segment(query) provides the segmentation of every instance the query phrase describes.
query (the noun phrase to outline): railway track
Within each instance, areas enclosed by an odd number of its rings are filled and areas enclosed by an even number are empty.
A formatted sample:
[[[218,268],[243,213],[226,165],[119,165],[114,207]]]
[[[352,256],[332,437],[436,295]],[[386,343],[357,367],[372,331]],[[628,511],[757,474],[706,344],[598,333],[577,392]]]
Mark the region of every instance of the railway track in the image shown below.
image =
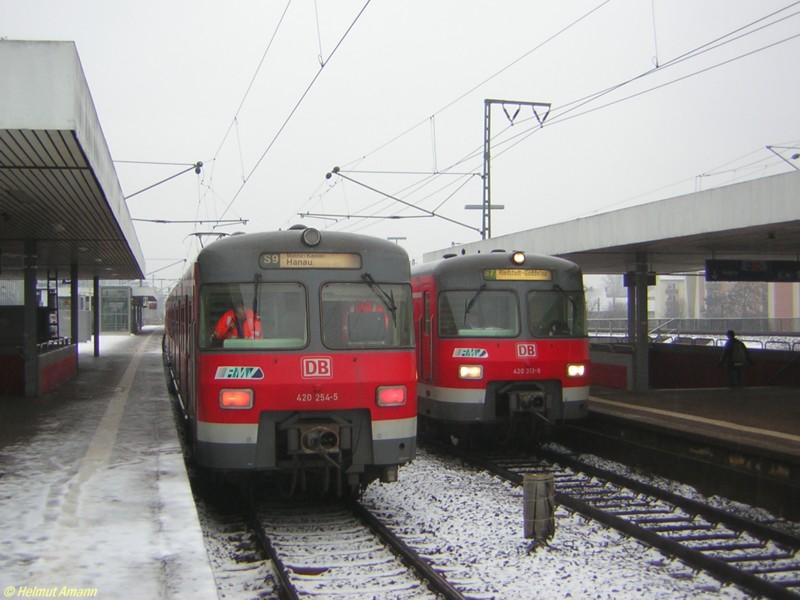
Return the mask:
[[[415,552],[355,501],[337,504],[323,503],[307,504],[261,503],[250,513],[250,522],[262,546],[272,561],[281,587],[281,596],[290,599],[306,597],[400,599],[444,598],[455,599],[464,597]]]
[[[520,484],[525,473],[551,472],[554,477],[557,503],[618,530],[683,561],[693,568],[706,571],[721,581],[733,584],[754,594],[772,598],[800,598],[800,538],[629,478],[582,463],[570,457],[539,450],[536,457],[495,456],[488,458],[459,453],[460,458],[471,464],[485,469],[509,481]]]

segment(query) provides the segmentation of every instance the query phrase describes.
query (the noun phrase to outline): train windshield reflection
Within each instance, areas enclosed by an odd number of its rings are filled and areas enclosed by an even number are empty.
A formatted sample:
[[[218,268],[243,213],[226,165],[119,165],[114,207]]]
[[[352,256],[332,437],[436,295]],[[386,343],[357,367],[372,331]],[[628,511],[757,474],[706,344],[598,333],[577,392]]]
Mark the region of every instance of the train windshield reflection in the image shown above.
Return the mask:
[[[412,334],[412,310],[410,285],[379,284],[372,283],[332,283],[324,285],[321,292],[322,310],[322,338],[325,346],[333,349],[410,347],[413,343]]]
[[[528,316],[528,322],[531,335],[538,337],[583,337],[587,335],[584,297],[582,292],[569,292],[559,289],[543,291],[530,291],[527,298]]]
[[[307,343],[307,320],[306,295],[304,287],[298,283],[250,283],[233,284],[209,284],[201,287],[200,336],[202,348],[243,349],[294,349],[304,347]]]
[[[518,312],[518,303],[516,294],[510,291],[487,290],[483,286],[475,290],[443,291],[439,296],[439,335],[443,337],[489,337],[498,338],[515,337],[519,334]]]

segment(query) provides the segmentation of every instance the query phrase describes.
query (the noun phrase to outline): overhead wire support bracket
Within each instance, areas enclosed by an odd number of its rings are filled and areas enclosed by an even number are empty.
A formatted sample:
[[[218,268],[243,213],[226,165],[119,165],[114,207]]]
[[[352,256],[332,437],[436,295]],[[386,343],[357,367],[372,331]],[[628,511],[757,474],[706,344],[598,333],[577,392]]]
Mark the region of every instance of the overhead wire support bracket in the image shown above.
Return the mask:
[[[341,219],[348,220],[352,218],[363,219],[382,219],[393,220],[406,219],[433,218],[441,215],[428,214],[416,215],[368,215],[358,214],[336,213],[321,213],[301,212],[297,215],[303,218],[315,218],[327,220],[331,220],[337,222]]]
[[[787,150],[800,150],[800,146],[788,146],[766,145],[765,148],[769,151],[774,154],[783,161],[790,165],[794,170],[800,170],[800,167],[793,163],[778,152],[777,153],[776,149]],[[793,160],[797,160],[800,156],[800,152],[795,152],[789,157]]]
[[[551,111],[551,103],[523,101],[494,99],[484,99],[484,134],[483,167],[482,225],[480,231],[483,240],[491,238],[491,209],[496,208],[491,205],[490,155],[491,151],[491,105],[500,104],[512,127],[522,107],[530,107],[540,127],[544,126],[545,122]],[[511,116],[506,108],[507,104],[516,106],[516,110]],[[542,115],[537,109],[544,110]]]
[[[218,225],[223,224],[232,224],[239,223],[246,225],[249,219],[214,219],[182,220],[160,219],[131,218],[132,221],[145,222],[164,224],[197,224],[214,223]]]
[[[198,161],[185,169],[177,173],[159,181],[124,197],[125,200],[144,192],[179,176],[189,171],[194,170],[196,174],[200,175],[203,164],[202,161]]]
[[[467,224],[423,208],[414,204],[382,191],[350,177],[342,173],[338,165],[325,175],[325,179],[330,179],[334,174],[357,185],[390,199],[422,212],[431,217],[436,217],[480,233],[479,229]],[[408,218],[403,216],[398,215],[396,216],[382,216],[377,218],[393,219]],[[359,216],[359,218],[368,218],[364,217]]]

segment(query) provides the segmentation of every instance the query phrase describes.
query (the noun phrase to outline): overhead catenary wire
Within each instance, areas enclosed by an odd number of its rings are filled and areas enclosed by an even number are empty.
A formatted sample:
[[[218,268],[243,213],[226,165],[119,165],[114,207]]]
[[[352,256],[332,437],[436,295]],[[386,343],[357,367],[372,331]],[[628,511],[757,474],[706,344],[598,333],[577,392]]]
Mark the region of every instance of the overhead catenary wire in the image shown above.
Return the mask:
[[[770,23],[721,43],[717,43],[754,25],[778,14],[800,3],[799,0],[739,28],[705,43],[666,62],[658,69],[652,69],[616,85],[553,109],[554,116],[547,123],[548,128],[565,121],[609,107],[619,103],[665,87],[768,49],[796,38],[800,35],[795,35],[761,47],[669,81],[590,109],[568,116],[564,116],[591,101],[651,74],[700,55],[729,43],[798,15],[800,12],[793,13]],[[537,126],[531,129],[524,130],[507,139],[494,143],[498,146],[505,145],[507,146],[494,154],[494,159],[498,158],[541,129]],[[451,167],[459,166],[471,158],[480,156],[481,148],[477,148],[473,152],[455,163]],[[567,110],[563,110],[563,106],[573,106]],[[501,136],[505,132],[500,132],[494,139]]]
[[[653,31],[654,55],[654,64],[657,69],[659,67],[658,54],[657,29],[656,23],[655,6],[655,0],[651,0],[651,8]]]
[[[754,26],[784,12],[800,3],[798,0],[783,7],[683,53],[658,66],[619,83],[573,101],[554,107],[554,116],[548,123],[548,128],[561,122],[600,110],[701,74],[794,39],[798,36],[792,36],[739,55],[683,76],[593,108],[571,114],[591,102],[634,82],[701,55],[778,24],[797,15],[798,13],[789,14],[756,28]],[[541,128],[537,128],[519,132],[509,138],[497,142],[508,129],[493,136],[493,140],[496,146],[507,146],[494,155],[497,158],[514,147]],[[481,156],[482,148],[477,148],[438,174],[434,174],[410,185],[406,189],[412,188],[416,186],[417,190],[429,184],[440,174],[462,165],[473,158]],[[425,122],[425,119],[413,127],[393,138],[368,154],[361,157],[358,161],[383,148]],[[452,102],[453,103],[466,96],[468,92]],[[481,84],[470,89],[477,89]],[[352,228],[352,223],[346,227]]]
[[[241,143],[238,139],[238,117],[243,108],[264,63],[281,28],[293,0],[287,0],[287,1],[257,65],[246,88],[230,122],[210,162],[209,177],[206,185],[206,189],[213,193],[213,187],[212,185],[217,158],[222,150],[234,126],[237,126],[237,141],[239,148],[240,162],[242,174],[242,178],[244,178],[244,166],[241,148]],[[196,216],[199,216],[200,209],[200,205],[205,198],[204,194],[198,201]]]
[[[180,264],[184,264],[187,260],[186,258],[182,258],[171,263],[149,272],[145,275],[145,279],[146,278],[154,274]]]
[[[487,77],[438,109],[429,116],[411,126],[362,156],[358,158],[343,163],[343,167],[348,167],[357,162],[380,151],[426,123],[428,119],[436,116],[447,110],[503,73],[535,52],[541,49],[596,12],[612,0],[603,0],[603,1],[553,34],[500,69]]]
[[[400,199],[395,195],[387,194],[383,192],[384,198],[376,201],[365,207],[357,214],[351,214],[350,217],[356,219],[366,210],[389,210],[393,201],[399,201],[406,205],[405,207],[400,209],[397,213],[402,213],[412,208],[416,208],[419,210],[424,210],[434,216],[448,220],[452,220],[436,212],[470,182],[473,176],[479,175],[478,174],[465,174],[459,179],[449,182],[443,186],[432,191],[426,196],[419,200],[417,204],[413,204]],[[455,186],[455,189],[430,211],[419,206],[423,202],[448,188]],[[359,231],[365,227],[359,228],[358,223],[355,222],[343,225],[342,230]],[[389,215],[384,214],[384,219],[391,219],[398,218],[397,214]],[[479,233],[479,229],[463,224]],[[382,208],[376,208],[382,206]]]
[[[240,113],[264,63],[289,9],[293,0],[288,0],[281,14],[258,64],[241,99],[232,119],[214,154],[214,160],[218,156]]]
[[[427,214],[467,228],[472,230],[479,231],[478,229],[460,221],[445,216],[423,208],[391,195],[366,184],[351,178],[343,174],[338,169],[334,169],[334,174],[355,184],[361,186],[374,192],[412,208],[418,210]]]
[[[318,44],[319,48],[318,59],[321,67],[324,66],[322,45],[321,32],[319,17],[318,3],[317,0],[314,0],[314,7],[316,23]]]
[[[548,128],[579,117],[584,116],[615,105],[641,96],[668,86],[708,72],[731,63],[775,47],[781,44],[800,38],[800,32],[761,47],[679,77],[646,89],[586,110],[567,116],[556,115],[548,124]],[[494,156],[497,157],[508,151],[538,131],[537,127],[517,135],[522,137]]]
[[[302,103],[314,85],[326,66],[335,54],[358,21],[372,0],[367,0],[364,4],[325,60],[321,62],[320,67],[315,74],[283,122],[258,159],[221,214],[220,218],[224,217],[228,211],[238,198],[247,183],[263,161]]]
[[[549,124],[557,117],[580,108],[588,103],[641,79],[664,71],[668,68],[692,59],[775,25],[796,16],[800,13],[796,12],[785,16],[740,35],[737,34],[800,3],[798,0],[784,7],[705,43],[681,54],[658,66],[643,72],[623,81],[593,93],[560,105],[552,110],[555,114],[551,118]]]
[[[657,68],[653,68],[621,82],[575,100],[565,103],[553,108],[553,115],[548,122],[548,128],[563,121],[571,119],[564,116],[601,97],[648,76],[665,71],[668,68],[716,49],[791,18],[798,16],[800,12],[796,12],[742,34],[731,37],[765,20],[800,4],[799,0],[782,8],[707,42],[669,60]],[[581,116],[596,111],[661,88],[735,61],[771,47],[773,45],[768,45],[670,81],[579,113],[574,116]],[[499,144],[507,144],[519,137],[528,137],[541,128],[537,127],[516,134]],[[775,43],[784,43],[798,36],[793,36]],[[496,158],[511,148],[507,148],[494,156]],[[505,132],[500,132],[494,139],[501,136]],[[516,142],[511,147],[517,146]]]
[[[131,221],[164,224],[203,224],[207,223],[226,224],[237,224],[235,223],[247,224],[248,219],[229,219],[225,220],[221,219],[189,219],[185,220],[177,219],[157,219],[135,218],[131,218]]]

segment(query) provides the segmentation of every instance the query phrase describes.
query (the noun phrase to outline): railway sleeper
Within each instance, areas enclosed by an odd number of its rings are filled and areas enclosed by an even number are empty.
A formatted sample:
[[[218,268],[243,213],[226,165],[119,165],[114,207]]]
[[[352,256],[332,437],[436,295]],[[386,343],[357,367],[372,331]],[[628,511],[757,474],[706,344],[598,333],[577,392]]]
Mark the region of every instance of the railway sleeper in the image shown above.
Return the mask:
[[[762,542],[745,542],[731,543],[725,542],[722,544],[715,544],[697,545],[685,544],[689,547],[694,550],[705,553],[730,552],[763,548],[765,544]]]
[[[800,591],[800,578],[795,577],[794,579],[780,580],[770,580],[770,582],[776,585],[786,588],[798,588]]]
[[[674,515],[674,509],[666,508],[662,505],[656,503],[639,501],[631,502],[619,499],[616,495],[604,496],[600,495],[593,498],[589,495],[583,495],[571,493],[569,495],[580,499],[585,502],[590,503],[595,507],[620,515],[657,515],[661,514],[668,515]],[[561,489],[556,491],[564,493]]]
[[[670,516],[659,517],[651,516],[647,516],[639,518],[628,519],[640,525],[665,525],[683,523],[687,523],[687,517],[672,515]]]
[[[343,573],[327,573],[325,577],[325,582],[348,582],[354,587],[378,580],[389,578],[395,578],[408,572],[407,569],[401,567],[386,570],[366,576],[355,576],[351,573],[341,572]],[[293,569],[292,577],[300,580],[305,579],[312,581],[318,578],[319,573],[311,572],[294,571],[293,567],[288,567]]]
[[[775,553],[771,554],[740,556],[739,557],[733,556],[728,557],[722,556],[716,557],[720,560],[730,563],[737,563],[754,562],[769,561],[788,560],[793,558],[793,555],[789,553]],[[800,564],[796,563],[793,570],[800,570]]]
[[[727,540],[739,539],[738,533],[730,532],[718,532],[713,534],[702,534],[678,536],[663,536],[667,539],[673,542],[681,543],[695,541]]]
[[[792,573],[796,573],[800,568],[796,562],[792,561],[792,563],[788,565],[763,565],[743,568],[742,570],[750,574],[765,574],[763,575],[771,574]]]

